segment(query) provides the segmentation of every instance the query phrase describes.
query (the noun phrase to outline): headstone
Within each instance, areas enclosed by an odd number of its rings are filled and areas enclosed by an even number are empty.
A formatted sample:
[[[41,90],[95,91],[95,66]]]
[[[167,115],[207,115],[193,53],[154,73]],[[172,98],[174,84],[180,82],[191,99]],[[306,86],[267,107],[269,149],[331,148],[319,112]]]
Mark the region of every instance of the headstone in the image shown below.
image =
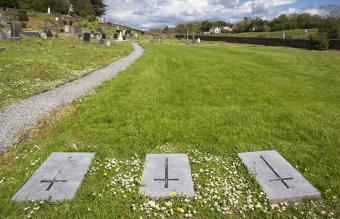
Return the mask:
[[[0,40],[8,40],[10,38],[11,34],[11,32],[9,31],[1,30],[0,28]]]
[[[94,36],[96,35],[92,34],[89,36],[93,39],[96,37]]]
[[[271,203],[294,202],[306,199],[313,198],[317,198],[321,196],[320,192],[316,189],[295,169],[276,151],[262,151],[258,152],[240,153],[238,155],[247,168],[251,174],[255,176],[256,180],[260,185]]]
[[[193,184],[189,162],[188,155],[186,154],[147,154],[145,162],[141,185],[139,189],[139,193],[154,199],[171,197],[174,193],[177,196],[185,196],[189,198],[194,198],[194,191]]]
[[[21,36],[22,28],[21,29],[21,24],[17,22],[13,22],[11,25],[11,37],[19,37]]]
[[[124,37],[126,34],[126,30],[124,29],[122,34],[123,34]]]
[[[43,39],[47,39],[46,33],[45,32],[41,32],[40,35],[41,38]]]
[[[111,42],[110,41],[106,41],[106,46],[109,47],[111,46]]]
[[[65,25],[64,28],[65,33],[69,33],[70,31],[70,26],[69,25]]]
[[[105,32],[102,32],[102,39],[106,40],[107,36]]]
[[[197,40],[197,43],[201,43],[201,39],[199,37]]]
[[[50,14],[51,14],[51,10],[50,6],[48,6],[48,10],[47,13]]]
[[[94,153],[52,153],[48,158],[33,175],[25,184],[14,196],[12,199],[14,202],[39,201],[64,201],[73,199],[83,180],[95,155]]]
[[[123,35],[121,31],[119,34],[118,40],[116,41],[123,41],[124,39],[123,40]]]
[[[53,35],[51,30],[49,29],[43,31],[45,32],[47,38],[51,38]]]
[[[83,42],[86,43],[90,43],[91,39],[91,34],[89,33],[83,33]]]
[[[102,39],[101,38],[101,37],[98,33],[96,36],[97,41],[98,40]]]

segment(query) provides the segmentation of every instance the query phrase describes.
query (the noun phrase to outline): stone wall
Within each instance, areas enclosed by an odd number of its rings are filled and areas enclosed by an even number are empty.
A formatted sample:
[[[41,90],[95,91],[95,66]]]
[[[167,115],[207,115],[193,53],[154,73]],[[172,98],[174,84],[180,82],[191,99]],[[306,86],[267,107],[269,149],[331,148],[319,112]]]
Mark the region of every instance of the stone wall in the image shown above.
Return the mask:
[[[208,41],[221,41],[233,43],[255,44],[259,45],[272,46],[285,46],[289,47],[298,48],[311,49],[311,44],[310,40],[304,39],[287,39],[283,40],[279,38],[266,38],[244,37],[233,37],[221,36],[201,35],[195,35],[196,39],[198,36],[201,40]],[[331,40],[329,41],[330,45],[330,49],[339,49],[340,51],[340,40]],[[186,38],[186,35],[176,35],[176,38]],[[193,38],[189,35],[189,39]]]
[[[340,40],[338,39],[339,40],[333,39],[335,40],[329,40],[329,48],[331,49],[340,50]]]

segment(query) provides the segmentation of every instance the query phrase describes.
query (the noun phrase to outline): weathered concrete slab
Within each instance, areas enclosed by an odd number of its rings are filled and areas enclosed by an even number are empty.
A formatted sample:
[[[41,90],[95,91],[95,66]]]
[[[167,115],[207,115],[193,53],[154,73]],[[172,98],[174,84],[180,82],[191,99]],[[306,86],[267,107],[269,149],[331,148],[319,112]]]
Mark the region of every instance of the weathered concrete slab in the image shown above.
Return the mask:
[[[268,199],[271,203],[290,202],[300,201],[306,199],[313,198],[317,198],[321,196],[320,192],[316,189],[295,169],[276,151],[262,151],[258,152],[240,153],[238,155],[247,168],[255,177],[257,181],[260,185],[266,194]]]
[[[52,153],[48,158],[25,184],[15,195],[12,199],[14,202],[37,201],[42,201],[46,200],[57,201],[71,200],[75,196],[76,192],[80,186],[95,154],[93,153]]]
[[[151,198],[157,199],[163,197],[171,197],[175,192],[177,196],[185,196],[189,198],[193,198],[194,192],[193,184],[190,167],[188,155],[186,154],[147,154],[142,178],[142,182],[139,191],[140,193]]]

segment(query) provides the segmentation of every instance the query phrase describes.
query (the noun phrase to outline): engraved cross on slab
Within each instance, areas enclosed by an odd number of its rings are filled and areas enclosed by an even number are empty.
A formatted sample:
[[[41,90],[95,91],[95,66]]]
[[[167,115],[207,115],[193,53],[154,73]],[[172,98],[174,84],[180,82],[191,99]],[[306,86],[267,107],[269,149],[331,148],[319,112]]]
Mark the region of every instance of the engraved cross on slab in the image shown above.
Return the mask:
[[[168,173],[168,168],[169,170],[168,163],[168,158],[165,158],[165,178],[163,179],[159,179],[155,178],[154,181],[165,181],[165,183],[164,188],[168,188],[168,185],[169,181],[176,181],[180,180],[178,178],[174,178],[174,179],[169,178]]]
[[[309,183],[305,178],[276,151],[259,151],[257,152],[253,152],[239,153],[238,155],[248,170],[255,178],[262,188],[270,203],[290,202],[294,202],[312,198],[317,198],[321,196],[320,192]],[[283,176],[290,176],[288,177],[281,177]],[[289,184],[286,182],[289,181]]]
[[[193,184],[191,174],[188,155],[186,154],[147,154],[145,162],[141,185],[139,189],[139,193],[154,199],[171,197],[171,194],[177,194],[177,196],[184,196],[189,198],[193,198],[194,194]]]
[[[275,170],[263,156],[260,156],[260,157],[263,161],[271,170],[278,178],[276,179],[271,179],[268,181],[281,181],[282,183],[283,184],[284,184],[286,188],[290,188],[288,184],[284,181],[288,180],[292,180],[294,178],[290,177],[286,178],[282,178]]]
[[[14,196],[12,199],[14,202],[37,201],[44,201],[48,200],[53,201],[61,201],[73,199],[77,191],[80,187],[87,171],[95,154],[93,153],[52,153],[42,165],[38,168],[32,176]]]
[[[61,173],[62,169],[60,169],[55,177],[51,180],[42,180],[39,182],[44,183],[50,183],[48,187],[47,187],[45,191],[49,191],[52,187],[54,184],[55,183],[63,182],[65,183],[68,181],[66,180],[60,180],[56,179],[59,174]]]

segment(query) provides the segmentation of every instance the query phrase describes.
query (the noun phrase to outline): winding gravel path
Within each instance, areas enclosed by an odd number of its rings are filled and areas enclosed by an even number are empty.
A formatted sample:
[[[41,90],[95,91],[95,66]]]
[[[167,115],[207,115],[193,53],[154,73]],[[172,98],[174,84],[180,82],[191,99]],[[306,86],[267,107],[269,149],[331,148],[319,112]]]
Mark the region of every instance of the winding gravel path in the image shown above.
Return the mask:
[[[144,51],[143,48],[136,43],[132,43],[134,51],[127,56],[99,70],[93,72],[86,76],[58,87],[56,89],[33,96],[26,99],[4,107],[0,109],[0,152],[3,152],[14,144],[17,143],[18,139],[14,139],[15,134],[19,131],[29,129],[35,126],[39,120],[49,115],[53,110],[61,108],[67,104],[91,91],[103,82],[112,78],[125,69],[136,60],[141,57]]]

